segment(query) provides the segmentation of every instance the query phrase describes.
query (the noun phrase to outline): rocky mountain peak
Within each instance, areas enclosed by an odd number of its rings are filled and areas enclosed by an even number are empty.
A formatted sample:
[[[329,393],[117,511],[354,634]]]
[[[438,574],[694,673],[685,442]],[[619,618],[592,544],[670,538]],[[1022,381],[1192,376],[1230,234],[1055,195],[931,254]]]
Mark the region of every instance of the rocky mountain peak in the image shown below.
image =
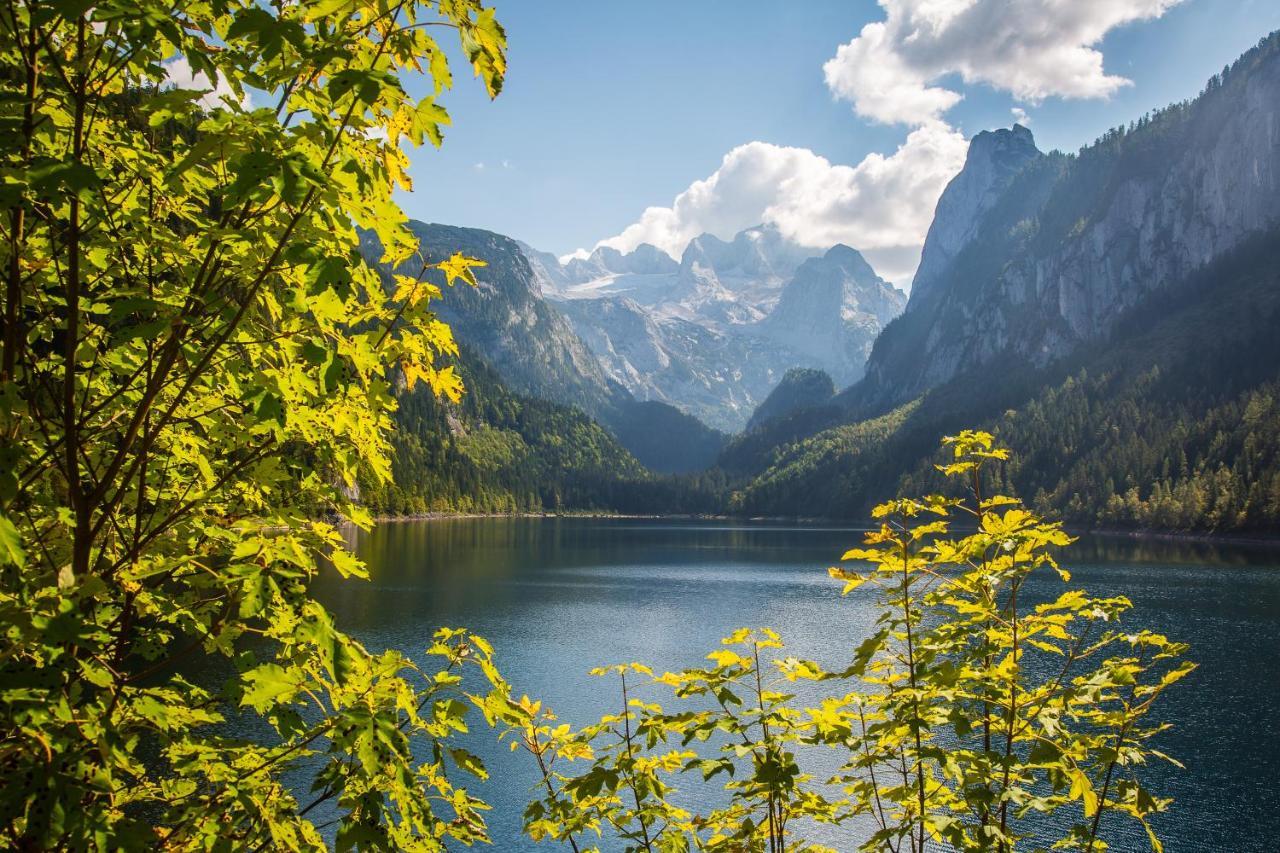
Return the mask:
[[[1012,127],[983,131],[972,137],[965,167],[979,161],[995,161],[1007,160],[1010,165],[1018,168],[1024,160],[1039,153],[1032,131],[1024,125],[1015,123]]]
[[[707,232],[691,240],[681,258],[681,270],[692,270],[695,266],[711,270],[721,279],[734,278],[781,281],[791,276],[804,260],[815,255],[815,250],[797,244],[787,238],[773,225],[759,225],[737,232],[731,241],[725,241]]]
[[[846,384],[860,377],[873,340],[881,327],[902,311],[906,296],[880,277],[858,251],[839,243],[820,257],[805,260],[784,288],[775,309],[761,325],[766,335],[783,345],[809,356],[829,369],[837,383]]]
[[[803,278],[799,270],[815,272],[828,271],[839,271],[853,282],[871,282],[879,279],[874,270],[859,251],[845,244],[836,244],[820,257],[806,260],[797,272],[796,278]]]
[[[925,243],[920,264],[913,283],[911,299],[913,303],[927,301],[935,296],[938,281],[948,264],[975,233],[982,216],[994,205],[1012,178],[1030,162],[1042,156],[1029,129],[1016,123],[1012,128],[980,132],[971,141],[964,167],[949,183],[940,198]]]
[[[629,253],[624,253],[610,246],[598,246],[588,257],[582,265],[605,274],[622,274],[643,275],[666,274],[677,272],[679,264],[666,253],[651,244],[642,243]]]

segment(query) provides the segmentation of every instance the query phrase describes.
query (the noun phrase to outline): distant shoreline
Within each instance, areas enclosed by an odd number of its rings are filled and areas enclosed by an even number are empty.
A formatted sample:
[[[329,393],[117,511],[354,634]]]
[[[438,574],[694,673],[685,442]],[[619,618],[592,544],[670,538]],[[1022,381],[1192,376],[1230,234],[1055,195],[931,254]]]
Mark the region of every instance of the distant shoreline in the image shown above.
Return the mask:
[[[434,512],[398,515],[382,515],[372,517],[376,523],[389,523],[420,521],[434,521],[464,519],[532,518],[589,518],[612,519],[636,519],[729,520],[729,516],[718,515],[666,514],[634,514],[610,512],[581,511],[543,512],[522,511],[521,512],[495,513]]]
[[[570,518],[694,521],[715,521],[847,525],[854,530],[868,529],[850,521],[837,519],[761,516],[738,516],[722,514],[646,514],[599,511],[575,511],[541,512],[522,511],[507,513],[474,513],[434,512],[404,515],[374,516],[375,523],[389,523],[475,519],[522,518],[537,519]],[[1128,529],[1096,528],[1092,529],[1068,529],[1073,536],[1086,535],[1108,538],[1178,542],[1198,542],[1206,544],[1231,544],[1280,546],[1280,533],[1256,533],[1246,534]]]
[[[1146,529],[1130,530],[1101,528],[1081,531],[1069,531],[1074,535],[1082,534],[1107,538],[1168,541],[1173,542],[1197,542],[1207,544],[1228,544],[1280,546],[1280,534],[1256,533],[1252,534],[1204,533],[1154,530]]]

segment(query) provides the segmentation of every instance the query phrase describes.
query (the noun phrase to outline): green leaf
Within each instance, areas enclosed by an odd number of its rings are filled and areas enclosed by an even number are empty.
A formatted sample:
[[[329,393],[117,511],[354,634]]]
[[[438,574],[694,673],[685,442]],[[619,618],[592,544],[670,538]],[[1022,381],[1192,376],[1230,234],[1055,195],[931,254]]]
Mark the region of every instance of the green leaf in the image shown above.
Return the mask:
[[[250,706],[261,713],[276,705],[291,700],[299,691],[303,678],[301,673],[274,663],[267,663],[259,666],[243,675],[242,680],[245,686],[239,703],[243,706]]]
[[[21,546],[21,538],[16,528],[8,518],[0,513],[0,565],[7,565],[11,564],[21,568],[25,566],[25,554]]]
[[[452,748],[449,753],[459,767],[482,780],[487,780],[489,775],[481,759],[473,754],[461,748]]]

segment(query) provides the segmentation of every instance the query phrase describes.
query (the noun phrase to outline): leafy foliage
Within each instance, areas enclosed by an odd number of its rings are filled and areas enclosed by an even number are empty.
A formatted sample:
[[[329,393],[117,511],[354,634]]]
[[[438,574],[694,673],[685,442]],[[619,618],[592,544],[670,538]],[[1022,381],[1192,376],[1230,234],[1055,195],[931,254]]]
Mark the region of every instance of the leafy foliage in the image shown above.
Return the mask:
[[[1059,524],[1044,522],[1012,497],[986,494],[987,469],[1009,458],[988,433],[968,431],[946,440],[948,459],[940,473],[968,484],[969,496],[891,500],[874,508],[878,526],[830,572],[846,593],[873,590],[880,613],[875,632],[856,647],[847,666],[833,670],[782,654],[781,637],[771,630],[735,632],[707,657],[707,667],[659,675],[635,662],[594,671],[619,680],[619,711],[580,731],[560,722],[537,702],[510,702],[498,715],[515,747],[531,753],[541,771],[542,791],[524,814],[527,833],[566,842],[576,851],[593,836],[616,839],[629,851],[823,850],[799,835],[811,823],[872,826],[860,849],[898,851],[1056,849],[1102,851],[1118,817],[1141,823],[1157,852],[1162,847],[1147,819],[1171,803],[1142,787],[1143,768],[1152,760],[1169,760],[1149,742],[1166,727],[1150,718],[1158,697],[1195,667],[1179,660],[1185,646],[1121,623],[1131,603],[1123,597],[1096,599],[1071,586],[1047,600],[1032,599],[1027,580],[1050,572],[1070,581],[1053,554],[1072,541]],[[679,784],[704,785],[724,773],[725,804],[701,815],[680,804]],[[637,682],[673,691],[676,708],[638,697]],[[814,770],[829,752],[839,757],[840,768],[825,784]],[[800,705],[795,694],[803,682],[821,690]]]
[[[339,848],[442,849],[447,840],[483,841],[482,805],[467,793],[458,774],[483,772],[449,741],[465,728],[461,670],[475,665],[490,691],[505,690],[483,640],[443,631],[431,646],[441,671],[425,672],[399,652],[370,653],[337,630],[306,590],[321,559],[353,578],[364,574],[327,515],[369,521],[346,497],[358,478],[388,479],[393,374],[456,400],[458,375],[438,360],[456,352],[451,332],[430,310],[439,293],[421,268],[386,287],[358,255],[356,227],[374,229],[393,264],[414,248],[391,193],[409,186],[405,146],[439,142],[449,116],[437,99],[453,78],[436,33],[456,31],[464,54],[490,95],[498,94],[505,69],[505,33],[479,0],[160,3],[27,0],[0,9],[4,302],[0,398],[0,616],[6,627],[0,659],[0,768],[9,783],[0,794],[0,831],[17,849],[323,848],[311,811],[325,803]],[[190,682],[181,672],[200,656],[224,660],[232,675],[225,685]],[[440,281],[471,281],[475,261],[455,253],[432,261]],[[302,764],[318,771],[306,803],[281,778]],[[401,84],[404,71],[426,74],[426,91],[415,98]],[[230,736],[255,722],[270,733],[251,742]]]

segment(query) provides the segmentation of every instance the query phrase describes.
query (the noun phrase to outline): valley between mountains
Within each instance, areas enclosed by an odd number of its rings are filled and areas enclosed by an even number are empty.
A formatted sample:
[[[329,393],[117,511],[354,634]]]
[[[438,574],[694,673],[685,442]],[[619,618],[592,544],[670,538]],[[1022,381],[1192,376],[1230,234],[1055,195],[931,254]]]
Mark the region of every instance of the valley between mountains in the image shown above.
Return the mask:
[[[626,254],[601,246],[586,257],[560,259],[502,234],[413,222],[421,253],[401,273],[458,251],[485,261],[476,287],[446,288],[438,315],[454,329],[467,395],[455,405],[421,392],[402,393],[392,486],[364,488],[364,501],[381,512],[575,510],[862,519],[873,496],[926,490],[934,483],[938,437],[968,427],[991,429],[1017,453],[1003,475],[1039,509],[1081,527],[1227,532],[1273,529],[1280,523],[1280,237],[1280,35],[1272,34],[1209,82],[1199,97],[1136,118],[1074,154],[1041,151],[1026,126],[980,133],[938,204],[909,296],[879,275],[853,245],[801,247],[767,226],[693,239],[679,259],[645,244]],[[381,247],[368,235],[361,248],[375,262]]]

